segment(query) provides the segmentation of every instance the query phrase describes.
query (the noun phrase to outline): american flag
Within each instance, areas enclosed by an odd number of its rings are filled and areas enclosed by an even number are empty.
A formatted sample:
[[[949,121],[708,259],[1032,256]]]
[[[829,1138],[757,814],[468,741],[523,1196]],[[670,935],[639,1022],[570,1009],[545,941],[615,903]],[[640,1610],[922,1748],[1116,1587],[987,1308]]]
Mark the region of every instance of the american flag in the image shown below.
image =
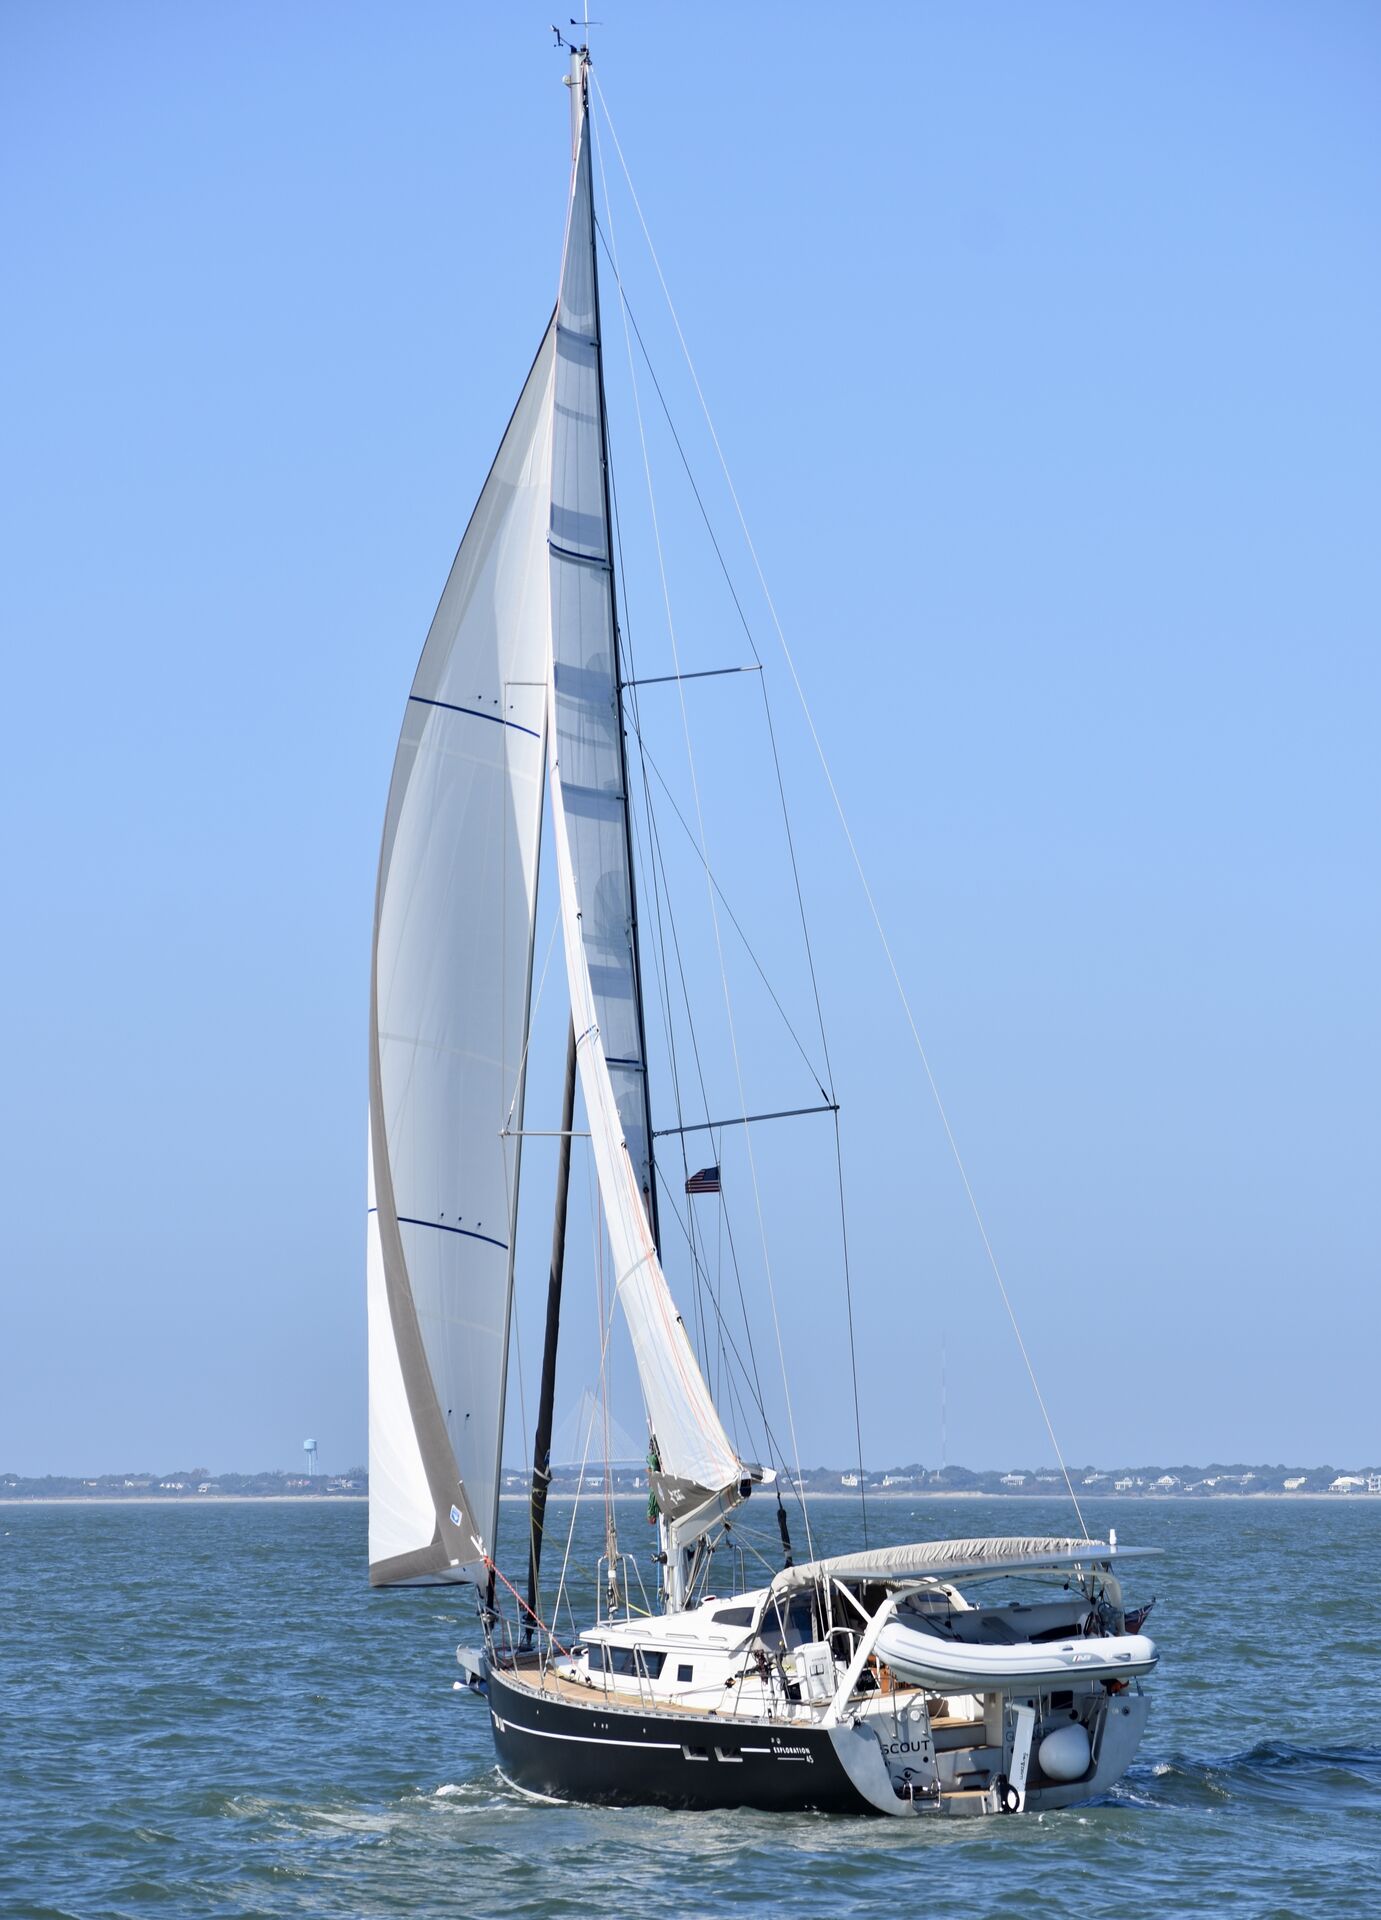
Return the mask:
[[[685,1191],[688,1195],[719,1194],[721,1190],[720,1168],[718,1164],[701,1169],[692,1175],[685,1181]]]

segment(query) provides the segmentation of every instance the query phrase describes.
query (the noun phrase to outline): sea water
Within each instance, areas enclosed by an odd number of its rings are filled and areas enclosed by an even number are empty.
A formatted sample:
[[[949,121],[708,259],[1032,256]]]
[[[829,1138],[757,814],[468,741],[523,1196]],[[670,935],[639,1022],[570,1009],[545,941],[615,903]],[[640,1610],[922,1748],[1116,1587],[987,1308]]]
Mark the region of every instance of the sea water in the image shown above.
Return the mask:
[[[1095,1806],[1038,1817],[926,1822],[556,1806],[527,1800],[497,1776],[484,1703],[454,1686],[456,1643],[475,1639],[473,1615],[457,1592],[371,1593],[365,1577],[365,1507],[352,1503],[0,1507],[0,1906],[5,1916],[305,1916],[373,1920],[373,1916],[753,1915],[1217,1917],[1381,1915],[1381,1501],[1093,1502],[1089,1525],[1165,1553],[1127,1576],[1132,1598],[1159,1598],[1149,1626],[1163,1653],[1146,1740],[1129,1777]],[[1027,1500],[892,1500],[870,1507],[873,1542],[987,1533],[1068,1532],[1069,1508]],[[549,1596],[569,1545],[568,1589],[583,1618],[605,1521],[601,1506],[555,1503],[548,1536]],[[812,1515],[817,1553],[860,1545],[858,1506],[828,1501]],[[616,1505],[622,1545],[646,1561],[651,1534],[635,1502]],[[745,1542],[771,1556],[771,1508],[755,1528],[744,1511]],[[508,1503],[503,1518],[519,1573],[524,1509]]]

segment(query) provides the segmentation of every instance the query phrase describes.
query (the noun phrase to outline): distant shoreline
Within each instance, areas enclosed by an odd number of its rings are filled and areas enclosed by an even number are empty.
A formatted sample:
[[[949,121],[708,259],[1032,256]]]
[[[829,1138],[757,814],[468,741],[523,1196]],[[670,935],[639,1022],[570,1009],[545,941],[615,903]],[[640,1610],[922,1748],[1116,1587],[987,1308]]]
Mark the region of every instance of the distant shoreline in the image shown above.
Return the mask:
[[[173,1507],[247,1504],[330,1506],[349,1503],[366,1504],[369,1496],[363,1493],[322,1495],[302,1494],[177,1494],[165,1495],[145,1494],[0,1496],[0,1507],[57,1506],[128,1506]]]
[[[149,1494],[0,1496],[0,1508],[39,1507],[160,1507],[254,1505],[325,1507],[344,1504],[367,1504],[367,1494],[226,1494],[153,1495]],[[1221,1504],[1225,1502],[1323,1502],[1335,1505],[1381,1502],[1381,1494],[1353,1491],[1346,1493],[1262,1490],[1208,1494],[1178,1494],[1173,1492],[1122,1494],[1110,1492],[1082,1495],[1083,1505],[1110,1504],[1125,1508],[1146,1505]],[[999,1495],[978,1491],[928,1491],[899,1489],[868,1490],[868,1503],[1000,1501],[1005,1504],[1024,1501],[1063,1502],[1069,1497],[1061,1488],[1029,1493],[1009,1491]],[[856,1490],[805,1490],[811,1503],[858,1503]],[[647,1493],[620,1491],[608,1496],[615,1501],[646,1506]],[[574,1492],[553,1490],[548,1493],[549,1502],[572,1502],[578,1497]],[[503,1493],[501,1502],[527,1504],[527,1494]],[[606,1498],[601,1490],[590,1489],[582,1497],[591,1500]]]

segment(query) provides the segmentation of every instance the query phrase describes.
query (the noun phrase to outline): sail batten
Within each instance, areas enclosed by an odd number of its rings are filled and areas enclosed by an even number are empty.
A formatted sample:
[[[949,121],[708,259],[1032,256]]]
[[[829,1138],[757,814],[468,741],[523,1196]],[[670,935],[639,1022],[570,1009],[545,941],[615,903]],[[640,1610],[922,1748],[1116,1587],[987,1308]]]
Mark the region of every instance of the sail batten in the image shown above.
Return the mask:
[[[370,1181],[368,1231],[371,1579],[376,1583],[486,1578],[496,1522],[511,1291],[515,1170],[501,1135],[511,1112],[521,1119],[544,772],[550,605],[546,584],[555,328],[548,328],[446,583],[407,701],[386,814],[376,902],[370,1032]]]

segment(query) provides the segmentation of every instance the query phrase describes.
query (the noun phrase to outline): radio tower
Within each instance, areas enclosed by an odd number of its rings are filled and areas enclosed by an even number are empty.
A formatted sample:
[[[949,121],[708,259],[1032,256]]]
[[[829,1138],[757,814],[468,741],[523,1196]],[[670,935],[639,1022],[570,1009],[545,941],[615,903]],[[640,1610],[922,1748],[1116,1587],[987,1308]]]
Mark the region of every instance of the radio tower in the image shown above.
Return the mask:
[[[306,1456],[308,1476],[315,1477],[317,1471],[317,1441],[313,1438],[305,1439],[303,1445]]]

